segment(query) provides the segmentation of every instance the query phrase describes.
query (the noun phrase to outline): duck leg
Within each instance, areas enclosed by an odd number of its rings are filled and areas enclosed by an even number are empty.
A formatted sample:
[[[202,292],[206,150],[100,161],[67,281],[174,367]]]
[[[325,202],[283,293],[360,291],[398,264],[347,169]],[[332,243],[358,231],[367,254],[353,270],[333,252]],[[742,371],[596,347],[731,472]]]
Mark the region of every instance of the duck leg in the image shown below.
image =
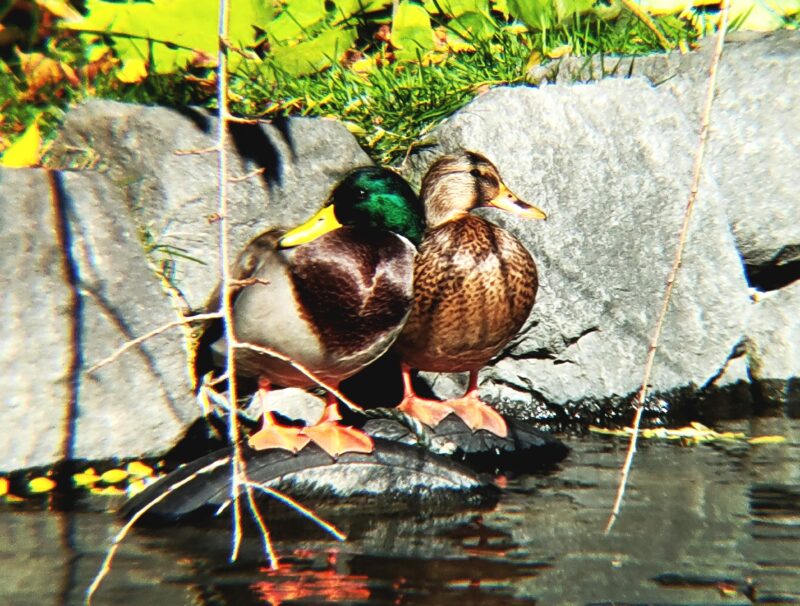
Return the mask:
[[[508,433],[507,425],[502,416],[491,407],[480,400],[478,393],[478,370],[470,370],[469,384],[466,394],[461,398],[446,401],[448,406],[474,431],[484,429],[500,437],[506,437]]]
[[[403,412],[417,419],[426,425],[431,427],[435,427],[448,415],[456,411],[446,403],[436,400],[432,400],[419,397],[414,392],[411,380],[411,369],[407,364],[402,364],[401,367],[404,389],[404,396],[402,402],[397,408]]]
[[[285,426],[277,424],[273,417],[271,412],[262,409],[263,421],[261,429],[252,434],[248,440],[249,446],[255,450],[282,449],[297,453],[309,443],[310,438],[304,435],[301,427]],[[262,376],[259,380],[259,388],[255,397],[262,399],[269,391],[272,383]]]
[[[302,434],[311,440],[331,456],[335,458],[342,454],[349,452],[370,453],[375,449],[372,439],[362,431],[339,424],[341,417],[339,413],[336,397],[328,392],[326,407],[320,420],[316,425],[304,427]]]

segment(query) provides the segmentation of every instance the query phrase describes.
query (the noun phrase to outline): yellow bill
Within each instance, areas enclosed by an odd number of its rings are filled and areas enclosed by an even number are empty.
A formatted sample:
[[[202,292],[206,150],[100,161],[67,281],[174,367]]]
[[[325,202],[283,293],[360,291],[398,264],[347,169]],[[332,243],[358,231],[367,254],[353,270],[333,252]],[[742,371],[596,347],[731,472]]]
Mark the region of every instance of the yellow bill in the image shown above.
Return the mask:
[[[546,219],[547,215],[540,209],[523,201],[510,191],[502,182],[496,196],[488,202],[488,205],[514,214],[523,218],[532,219]]]
[[[333,204],[324,207],[307,221],[301,225],[287,232],[278,242],[278,248],[289,248],[313,241],[317,238],[342,226],[335,217]]]

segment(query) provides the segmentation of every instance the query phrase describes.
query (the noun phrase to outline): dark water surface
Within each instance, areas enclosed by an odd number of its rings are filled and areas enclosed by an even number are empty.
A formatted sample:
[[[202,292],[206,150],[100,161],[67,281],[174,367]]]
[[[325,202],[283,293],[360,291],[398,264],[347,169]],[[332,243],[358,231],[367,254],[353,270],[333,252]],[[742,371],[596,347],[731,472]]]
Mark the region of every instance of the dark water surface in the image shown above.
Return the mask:
[[[800,421],[766,418],[723,424],[716,429],[743,431],[750,435],[784,435],[785,443],[756,445],[726,442],[689,447],[654,441],[641,442],[622,515],[609,537],[602,533],[613,499],[625,445],[621,440],[591,436],[568,441],[573,454],[549,475],[512,477],[496,509],[432,519],[363,517],[337,521],[351,538],[340,544],[309,525],[284,519],[271,523],[282,565],[278,572],[266,569],[257,536],[248,536],[238,563],[229,565],[229,529],[185,527],[134,530],[125,541],[93,603],[100,605],[144,605],[361,604],[502,605],[529,604],[800,604]],[[120,524],[111,513],[20,511],[0,509],[0,605],[79,604]]]

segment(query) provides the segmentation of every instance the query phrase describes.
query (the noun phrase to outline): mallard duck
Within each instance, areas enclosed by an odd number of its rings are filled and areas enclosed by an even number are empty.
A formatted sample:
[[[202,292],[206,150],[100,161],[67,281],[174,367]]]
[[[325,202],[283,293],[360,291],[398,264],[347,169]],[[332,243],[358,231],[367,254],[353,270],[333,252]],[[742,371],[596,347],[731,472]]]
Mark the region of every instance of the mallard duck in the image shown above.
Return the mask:
[[[424,208],[408,184],[398,175],[384,168],[369,167],[352,170],[334,190],[324,207],[304,224],[288,232],[267,231],[250,242],[237,259],[231,276],[243,286],[233,300],[234,332],[238,341],[277,351],[302,365],[329,385],[335,386],[379,357],[392,345],[407,318],[412,302],[413,261],[424,230]],[[344,452],[371,452],[372,440],[360,431],[339,425],[336,398],[330,394],[321,420],[315,425],[303,428],[277,426],[270,412],[264,412],[262,428],[248,439],[254,449],[281,448],[298,451],[311,440],[335,457]],[[283,386],[310,387],[314,382],[287,363],[258,351],[236,348],[235,361],[237,374],[259,378],[259,392],[266,392],[274,382]],[[223,337],[211,346],[216,355],[224,355],[226,345]]]
[[[485,429],[502,437],[508,435],[505,420],[478,397],[478,370],[500,352],[522,327],[533,306],[538,286],[537,270],[532,256],[517,239],[496,225],[469,212],[478,207],[496,207],[524,218],[545,219],[546,213],[516,197],[503,183],[496,167],[483,156],[469,151],[442,157],[432,165],[423,180],[420,196],[425,206],[427,228],[415,263],[414,276],[414,302],[412,311],[394,347],[402,359],[404,397],[399,409],[434,427],[450,413],[458,414],[472,430]],[[410,374],[412,368],[440,372],[469,372],[469,386],[464,397],[443,402],[419,398],[413,391]]]

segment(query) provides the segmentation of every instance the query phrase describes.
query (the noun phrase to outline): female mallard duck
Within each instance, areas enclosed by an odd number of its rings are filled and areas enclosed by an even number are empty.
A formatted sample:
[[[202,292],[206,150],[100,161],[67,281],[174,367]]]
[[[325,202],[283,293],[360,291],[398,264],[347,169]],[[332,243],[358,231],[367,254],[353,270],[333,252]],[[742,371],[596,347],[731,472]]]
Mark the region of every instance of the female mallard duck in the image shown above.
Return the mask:
[[[407,318],[412,302],[413,261],[424,230],[424,210],[418,198],[403,179],[387,169],[369,167],[353,170],[334,190],[326,205],[306,223],[284,234],[273,230],[258,236],[246,247],[237,260],[231,277],[245,284],[233,301],[234,330],[237,340],[279,352],[306,368],[332,387],[371,363],[392,345]],[[368,436],[354,429],[340,426],[335,398],[329,394],[327,408],[319,424],[303,428],[277,426],[269,411],[264,413],[263,427],[248,440],[253,449],[283,448],[298,451],[311,440],[333,456],[349,451],[370,452],[373,444]],[[305,375],[279,359],[251,349],[237,348],[235,356],[236,373],[259,378],[260,389],[268,390],[271,383],[305,388],[314,384]],[[224,355],[225,342],[222,338],[211,346],[215,353]]]
[[[507,426],[502,417],[478,398],[478,370],[500,352],[522,327],[534,303],[538,282],[536,266],[530,254],[516,238],[496,225],[468,213],[478,207],[495,207],[525,218],[546,219],[544,212],[520,200],[504,185],[495,166],[483,156],[468,151],[441,158],[431,166],[422,182],[421,197],[425,207],[427,229],[414,266],[414,302],[412,311],[395,345],[401,357],[405,396],[399,408],[433,427],[450,413],[458,414],[473,430],[485,429],[503,437],[507,435]],[[413,393],[410,376],[410,368],[441,372],[469,372],[469,386],[464,397],[444,402],[421,399]]]

